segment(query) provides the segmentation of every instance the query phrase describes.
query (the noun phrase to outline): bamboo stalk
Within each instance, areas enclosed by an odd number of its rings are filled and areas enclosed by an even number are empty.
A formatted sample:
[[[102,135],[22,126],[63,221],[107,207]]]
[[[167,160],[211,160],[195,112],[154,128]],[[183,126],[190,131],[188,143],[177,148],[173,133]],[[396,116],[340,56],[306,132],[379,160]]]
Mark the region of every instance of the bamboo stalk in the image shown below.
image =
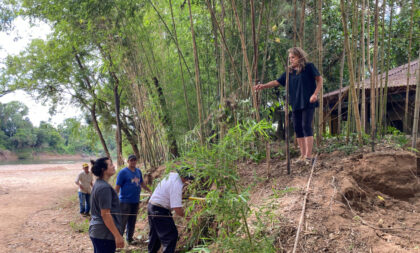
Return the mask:
[[[316,164],[317,158],[318,155],[316,155],[313,162],[310,175],[308,179],[305,191],[305,195],[303,200],[301,213],[299,223],[297,229],[296,236],[292,253],[295,253],[297,249],[297,245],[299,240],[299,237],[303,221],[306,208],[306,204],[309,193],[309,189],[313,175],[314,169]]]

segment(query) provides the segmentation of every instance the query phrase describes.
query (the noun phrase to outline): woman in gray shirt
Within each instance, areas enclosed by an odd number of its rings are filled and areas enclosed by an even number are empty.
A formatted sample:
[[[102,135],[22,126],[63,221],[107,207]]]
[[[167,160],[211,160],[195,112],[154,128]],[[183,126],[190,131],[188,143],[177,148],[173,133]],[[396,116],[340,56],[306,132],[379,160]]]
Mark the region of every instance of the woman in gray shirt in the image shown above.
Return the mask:
[[[92,165],[91,171],[97,178],[92,190],[91,197],[91,219],[89,229],[89,235],[92,241],[94,248],[94,253],[114,253],[117,248],[124,248],[124,241],[122,235],[120,208],[118,196],[114,189],[108,182],[110,177],[116,173],[115,168],[110,159],[106,157],[100,158],[95,161],[91,161]]]

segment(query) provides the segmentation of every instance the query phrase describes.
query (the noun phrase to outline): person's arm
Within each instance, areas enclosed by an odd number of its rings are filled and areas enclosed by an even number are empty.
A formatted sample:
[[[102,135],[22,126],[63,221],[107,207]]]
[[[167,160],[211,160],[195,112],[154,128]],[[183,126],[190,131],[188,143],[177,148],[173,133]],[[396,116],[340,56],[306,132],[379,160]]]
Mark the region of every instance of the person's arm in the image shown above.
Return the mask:
[[[185,217],[185,212],[183,207],[175,207],[177,208],[173,208],[173,209],[177,215],[181,217]]]
[[[80,179],[79,176],[75,182],[75,184],[79,186],[82,191],[86,191],[82,185],[80,183]]]
[[[118,195],[120,190],[120,185],[117,184],[115,187],[115,190]]]
[[[116,246],[118,248],[123,248],[124,246],[124,240],[122,236],[119,232],[115,224],[111,215],[110,209],[101,209],[101,215],[104,222],[106,226],[110,231],[113,235],[115,240]]]
[[[258,84],[253,88],[257,91],[264,89],[275,87],[280,85],[280,83],[276,80],[274,80],[267,83],[263,84]]]
[[[144,180],[141,184],[141,188],[147,190],[150,194],[151,192],[151,191],[149,187],[144,183]]]
[[[313,94],[310,98],[310,102],[313,103],[317,101],[319,92],[320,92],[323,86],[323,80],[322,76],[317,76],[315,77],[316,83],[316,88]]]

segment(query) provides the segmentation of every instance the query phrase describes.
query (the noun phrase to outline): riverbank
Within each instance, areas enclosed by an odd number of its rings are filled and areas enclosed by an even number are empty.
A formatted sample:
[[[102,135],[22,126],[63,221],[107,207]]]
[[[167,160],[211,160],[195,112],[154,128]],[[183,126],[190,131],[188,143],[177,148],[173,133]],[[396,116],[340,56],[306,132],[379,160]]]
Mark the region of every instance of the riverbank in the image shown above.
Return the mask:
[[[88,156],[83,154],[60,154],[49,152],[33,152],[31,155],[32,158],[29,160],[75,160],[73,161],[79,160],[83,160],[88,158]],[[0,150],[0,162],[13,162],[21,160],[24,161],[24,159],[19,159],[19,155],[14,152],[7,150]]]

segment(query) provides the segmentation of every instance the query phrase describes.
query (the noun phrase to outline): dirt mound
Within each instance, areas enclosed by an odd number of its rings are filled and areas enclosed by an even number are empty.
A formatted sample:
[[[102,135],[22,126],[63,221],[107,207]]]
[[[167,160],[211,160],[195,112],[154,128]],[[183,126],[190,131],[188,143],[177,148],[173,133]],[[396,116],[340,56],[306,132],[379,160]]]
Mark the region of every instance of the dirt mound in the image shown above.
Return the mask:
[[[369,188],[391,196],[395,198],[404,200],[413,197],[420,189],[419,171],[417,171],[417,163],[416,158],[413,154],[406,152],[398,152],[394,153],[388,152],[383,152],[381,153],[372,153],[364,155],[362,159],[355,163],[353,169],[350,174],[361,188]],[[354,192],[350,190],[345,194],[354,194],[358,196],[347,196],[351,198],[356,197],[364,197],[363,191],[358,190]],[[350,185],[355,185],[354,183],[350,183]]]

